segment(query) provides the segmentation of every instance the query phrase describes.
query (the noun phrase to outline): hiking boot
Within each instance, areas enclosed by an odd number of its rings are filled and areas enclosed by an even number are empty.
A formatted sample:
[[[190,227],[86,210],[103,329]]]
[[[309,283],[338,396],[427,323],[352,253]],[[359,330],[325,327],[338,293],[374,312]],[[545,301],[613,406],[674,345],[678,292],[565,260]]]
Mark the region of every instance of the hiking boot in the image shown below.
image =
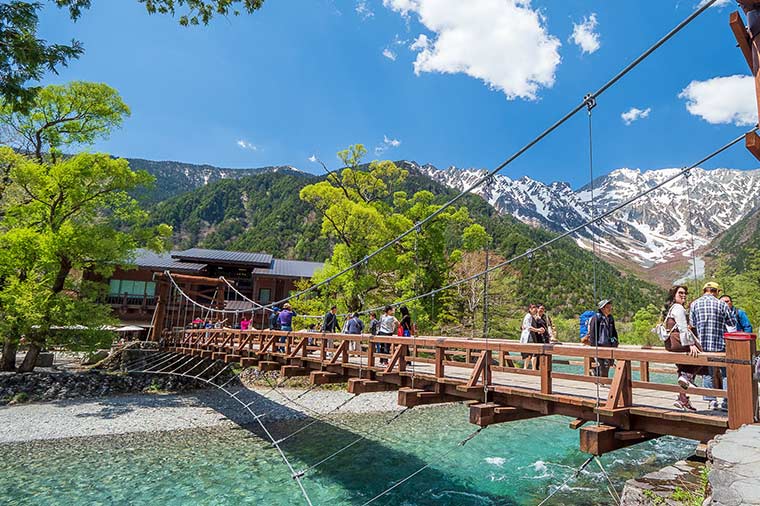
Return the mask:
[[[697,410],[690,402],[687,398],[686,400],[677,400],[674,404],[675,407],[683,411],[687,411],[696,412]]]
[[[686,390],[690,387],[692,387],[696,388],[698,386],[693,383],[693,382],[691,378],[690,378],[686,375],[683,374],[678,377],[678,383],[682,388]]]

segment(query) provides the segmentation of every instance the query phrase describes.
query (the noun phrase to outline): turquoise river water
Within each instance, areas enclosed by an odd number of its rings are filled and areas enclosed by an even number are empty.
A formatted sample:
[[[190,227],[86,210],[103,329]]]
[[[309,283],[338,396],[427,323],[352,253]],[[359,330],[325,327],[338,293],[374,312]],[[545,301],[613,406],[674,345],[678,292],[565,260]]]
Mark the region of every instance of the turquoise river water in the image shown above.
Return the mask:
[[[334,416],[335,424],[315,423],[282,443],[285,453],[297,471],[312,465],[357,439],[357,429],[373,435],[304,474],[303,485],[315,505],[361,505],[425,465],[430,466],[373,503],[379,505],[536,505],[571,475],[587,457],[578,450],[578,432],[568,428],[568,419],[555,416],[491,426],[463,446],[456,445],[477,428],[468,423],[467,407],[460,404],[409,410],[389,425],[390,413]],[[248,504],[275,505],[306,504],[279,453],[254,429],[224,427],[0,445],[0,503],[16,505],[110,505],[114,504],[157,505],[225,505]],[[601,459],[620,493],[625,480],[660,468],[692,453],[695,443],[668,437],[608,454]],[[579,477],[557,493],[548,504],[577,505],[613,505],[601,470],[593,461]],[[283,437],[310,422],[306,419],[266,424],[275,437]]]

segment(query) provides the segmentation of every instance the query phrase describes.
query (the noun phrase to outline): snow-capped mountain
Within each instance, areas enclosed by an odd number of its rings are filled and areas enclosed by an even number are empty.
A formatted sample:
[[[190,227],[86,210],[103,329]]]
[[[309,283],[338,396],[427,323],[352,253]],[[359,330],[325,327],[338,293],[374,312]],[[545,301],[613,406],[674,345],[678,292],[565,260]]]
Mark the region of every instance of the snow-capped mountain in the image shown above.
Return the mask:
[[[760,170],[744,171],[728,169],[705,170],[696,168],[688,179],[681,177],[650,193],[605,218],[596,226],[577,233],[575,239],[583,247],[591,249],[594,236],[600,252],[627,260],[631,260],[645,267],[674,259],[680,255],[689,256],[692,250],[692,236],[697,249],[707,244],[720,233],[738,221],[755,207],[760,191]],[[644,170],[621,168],[596,179],[593,184],[574,190],[565,182],[555,182],[548,185],[527,177],[516,179],[497,174],[490,185],[483,185],[473,191],[503,213],[509,213],[525,223],[541,226],[557,232],[570,230],[599,215],[613,209],[630,198],[676,174],[681,169]],[[449,168],[441,171],[430,165],[419,166],[411,161],[408,166],[452,188],[463,190],[485,175],[487,170]]]

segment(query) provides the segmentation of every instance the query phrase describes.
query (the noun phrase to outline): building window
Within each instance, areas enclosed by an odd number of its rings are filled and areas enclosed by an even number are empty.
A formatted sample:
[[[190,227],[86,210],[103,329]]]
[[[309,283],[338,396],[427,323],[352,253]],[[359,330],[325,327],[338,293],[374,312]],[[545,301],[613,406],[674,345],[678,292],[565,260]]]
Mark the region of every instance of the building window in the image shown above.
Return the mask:
[[[141,297],[145,295],[152,298],[155,294],[155,282],[111,279],[109,282],[109,295],[124,295],[125,293],[129,296],[137,296]]]
[[[271,294],[271,290],[268,288],[260,288],[259,291],[259,302],[263,304],[268,304],[270,301]]]

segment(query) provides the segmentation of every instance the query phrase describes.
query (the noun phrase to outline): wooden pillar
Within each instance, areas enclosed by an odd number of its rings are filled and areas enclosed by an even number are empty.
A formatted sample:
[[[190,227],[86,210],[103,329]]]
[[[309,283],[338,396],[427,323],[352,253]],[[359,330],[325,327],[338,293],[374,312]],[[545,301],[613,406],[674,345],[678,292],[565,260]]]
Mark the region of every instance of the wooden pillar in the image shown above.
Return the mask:
[[[742,333],[725,333],[727,368],[727,388],[729,428],[736,429],[745,424],[751,424],[757,421],[758,407],[758,386],[753,377],[753,371],[752,360],[756,351],[756,334]]]
[[[437,346],[435,349],[435,374],[436,378],[442,378],[445,376],[444,371],[445,349],[444,347]]]
[[[546,394],[552,394],[552,355],[547,355],[543,354],[539,356],[539,366],[541,381],[541,393]]]
[[[367,354],[368,358],[368,367],[371,367],[370,368],[375,366],[375,343],[372,342],[372,338],[371,337],[368,346],[368,350]]]
[[[148,340],[158,342],[164,329],[164,321],[166,313],[166,308],[169,295],[169,283],[163,280],[157,280],[156,306],[153,321],[153,326]]]
[[[749,32],[740,18],[739,12],[730,13],[729,25],[737,41],[738,46],[754,78],[756,97],[756,106],[758,110],[758,115],[760,119],[760,41],[756,38],[752,41],[751,32],[760,33],[760,3],[755,0],[737,0],[747,15],[749,27]],[[760,137],[754,132],[750,132],[745,135],[745,147],[760,161]]]
[[[589,376],[591,372],[592,362],[592,357],[584,357],[583,365],[584,369],[584,374],[585,376]]]
[[[640,381],[645,382],[649,382],[650,380],[649,369],[649,362],[644,361],[640,361],[639,365],[640,369]]]

